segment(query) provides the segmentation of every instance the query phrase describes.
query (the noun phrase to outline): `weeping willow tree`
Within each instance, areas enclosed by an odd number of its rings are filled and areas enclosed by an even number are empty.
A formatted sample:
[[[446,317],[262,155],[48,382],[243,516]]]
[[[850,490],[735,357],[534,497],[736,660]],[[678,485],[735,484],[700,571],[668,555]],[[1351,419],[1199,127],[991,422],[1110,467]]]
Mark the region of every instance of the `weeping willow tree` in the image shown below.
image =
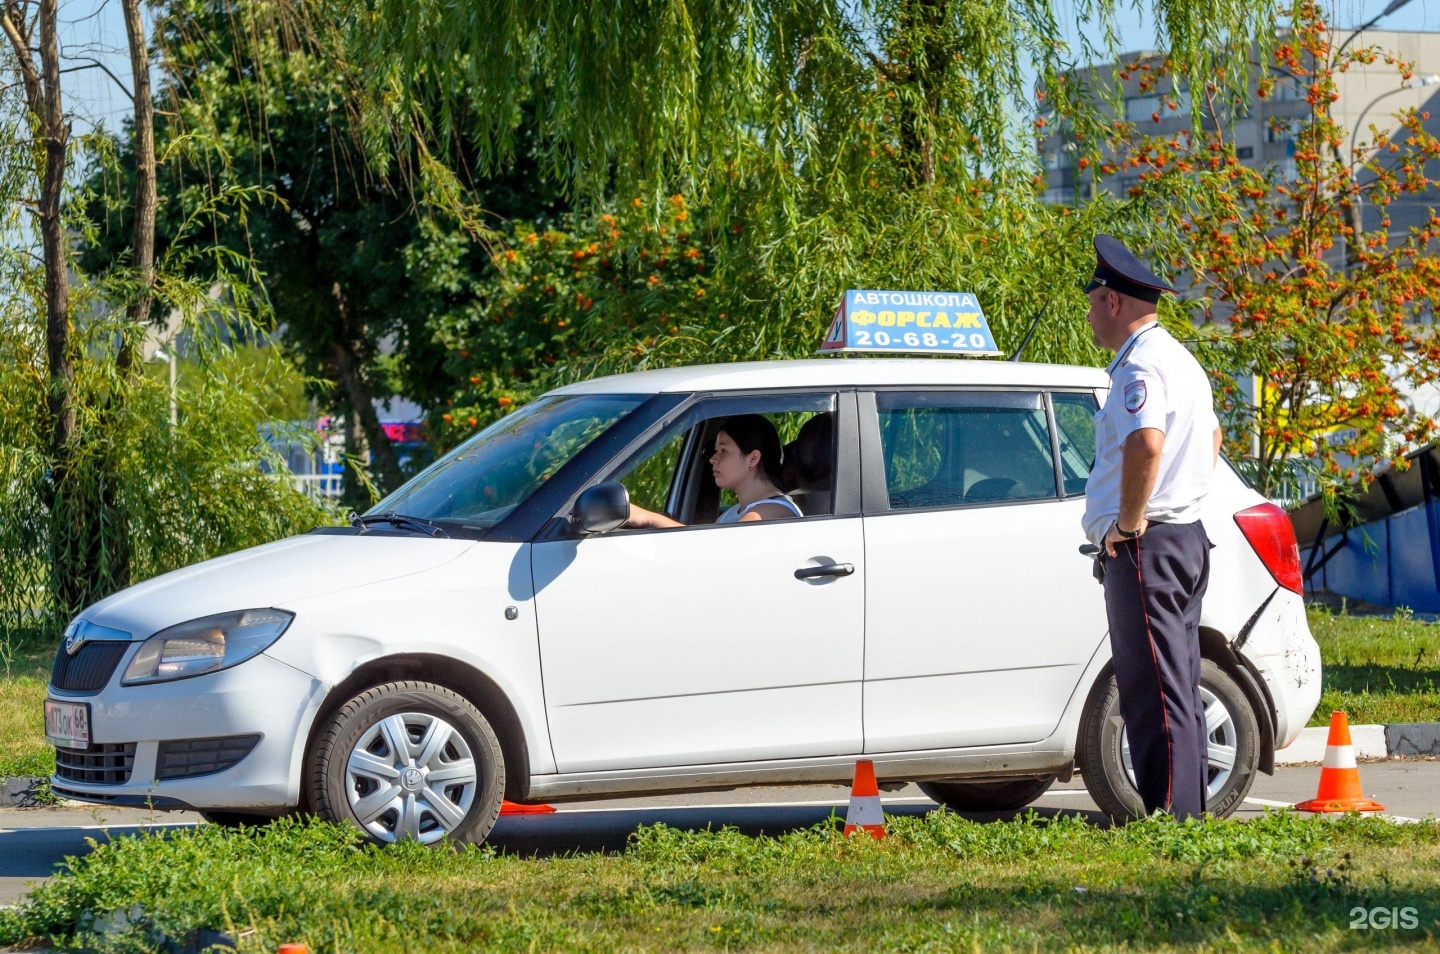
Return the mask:
[[[1035,310],[1053,297],[1051,316],[1027,358],[1087,362],[1099,360],[1081,319],[1084,301],[1074,290],[1091,264],[1090,237],[1101,229],[1144,240],[1150,217],[1144,207],[1100,197],[1076,209],[1044,204],[1034,139],[1037,129],[1060,118],[1081,130],[1101,123],[1095,92],[1074,83],[1075,64],[1116,56],[1115,0],[1082,0],[1072,8],[1043,0],[517,0],[319,0],[300,8],[311,31],[353,71],[368,153],[383,165],[398,141],[427,143],[441,159],[464,151],[472,164],[456,176],[488,175],[519,158],[535,161],[580,197],[651,211],[660,228],[672,193],[683,193],[695,216],[689,225],[711,243],[715,266],[699,324],[682,334],[667,314],[627,335],[598,306],[577,317],[571,354],[559,356],[553,375],[570,377],[650,363],[805,354],[813,350],[844,287],[949,288],[978,292],[1002,347],[1014,348]],[[1232,0],[1156,0],[1151,9],[1177,74],[1230,84],[1218,94],[1244,98],[1252,45],[1269,27],[1273,5]],[[1090,25],[1098,39],[1064,43],[1064,11]],[[539,135],[529,147],[516,138],[523,109],[539,119]],[[557,315],[574,301],[556,300]]]
[[[15,646],[57,639],[67,622],[84,607],[126,585],[207,558],[304,530],[339,517],[281,479],[285,463],[267,447],[258,427],[267,422],[266,397],[286,381],[289,370],[275,354],[239,361],[231,342],[254,334],[268,319],[264,302],[250,293],[257,278],[246,257],[207,239],[213,219],[244,215],[250,206],[272,200],[254,188],[236,187],[196,205],[182,240],[153,260],[143,280],[127,262],[103,274],[88,274],[75,260],[97,238],[67,167],[82,155],[113,173],[114,156],[101,136],[76,137],[65,143],[63,170],[35,147],[41,127],[14,84],[0,88],[0,472],[0,665]],[[181,320],[187,364],[175,387],[158,367],[139,362],[144,324],[132,311],[138,293]],[[68,262],[60,290],[44,256],[46,222],[35,199],[47,182],[61,191],[51,207],[60,220]],[[56,442],[56,331],[62,332],[64,442]],[[197,259],[210,263],[204,270],[187,267]],[[55,304],[63,305],[63,321],[56,322]],[[0,69],[14,67],[0,51]]]

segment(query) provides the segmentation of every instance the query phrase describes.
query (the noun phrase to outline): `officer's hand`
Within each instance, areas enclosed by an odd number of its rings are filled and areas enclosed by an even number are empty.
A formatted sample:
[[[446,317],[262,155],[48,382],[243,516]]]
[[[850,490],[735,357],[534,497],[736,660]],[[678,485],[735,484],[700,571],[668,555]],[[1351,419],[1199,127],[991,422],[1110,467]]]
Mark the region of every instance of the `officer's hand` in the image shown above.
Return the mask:
[[[1112,523],[1104,539],[1104,546],[1108,556],[1113,557],[1117,555],[1115,545],[1126,542],[1128,538],[1119,534],[1117,521]],[[1139,525],[1142,536],[1148,525],[1148,520],[1142,519]]]

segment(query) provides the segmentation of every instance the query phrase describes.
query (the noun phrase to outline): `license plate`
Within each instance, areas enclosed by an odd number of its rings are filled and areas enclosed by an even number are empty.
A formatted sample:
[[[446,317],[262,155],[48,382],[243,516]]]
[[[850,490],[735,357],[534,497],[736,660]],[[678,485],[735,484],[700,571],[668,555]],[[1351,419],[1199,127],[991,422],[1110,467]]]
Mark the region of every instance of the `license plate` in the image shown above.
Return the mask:
[[[44,703],[45,723],[45,733],[47,741],[57,746],[75,749],[89,748],[91,737],[88,703],[72,703],[46,699]]]

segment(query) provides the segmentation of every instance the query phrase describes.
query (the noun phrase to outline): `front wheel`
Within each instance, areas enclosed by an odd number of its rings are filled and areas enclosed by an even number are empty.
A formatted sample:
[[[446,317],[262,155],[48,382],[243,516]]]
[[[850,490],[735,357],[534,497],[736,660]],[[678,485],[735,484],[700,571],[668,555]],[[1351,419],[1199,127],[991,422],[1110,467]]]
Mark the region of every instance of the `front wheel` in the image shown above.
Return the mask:
[[[431,845],[444,839],[460,844],[478,844],[489,834],[499,814],[505,783],[505,765],[499,741],[485,716],[465,698],[439,685],[409,681],[390,683],[367,689],[343,705],[321,728],[308,771],[311,801],[321,818],[352,823],[377,843],[391,843],[405,838]]]
[[[1012,811],[1025,807],[1043,795],[1055,780],[1054,774],[1037,778],[1028,777],[974,781],[948,780],[921,782],[917,785],[925,795],[949,809],[958,812]]]
[[[1233,813],[1245,799],[1259,766],[1260,734],[1256,716],[1240,687],[1224,669],[1209,659],[1202,660],[1201,691],[1208,733],[1207,812],[1221,819]],[[1093,689],[1082,716],[1076,756],[1086,788],[1099,807],[1116,823],[1143,817],[1143,805],[1134,780],[1127,735],[1119,707],[1118,690],[1113,673]]]

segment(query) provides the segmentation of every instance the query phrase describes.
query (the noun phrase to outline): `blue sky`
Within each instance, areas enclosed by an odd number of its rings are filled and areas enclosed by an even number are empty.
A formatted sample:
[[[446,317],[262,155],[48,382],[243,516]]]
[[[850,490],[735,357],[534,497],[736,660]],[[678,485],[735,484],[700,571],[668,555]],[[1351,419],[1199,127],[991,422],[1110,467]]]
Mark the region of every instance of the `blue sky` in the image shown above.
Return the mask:
[[[1440,31],[1440,0],[1411,0],[1408,5],[1377,23],[1376,29],[1419,31]],[[1155,26],[1153,18],[1148,15],[1148,4],[1143,4],[1147,11],[1143,17],[1133,5],[1125,8],[1117,17],[1123,48],[1128,51],[1155,48]],[[1390,0],[1341,0],[1330,5],[1332,12],[1330,21],[1338,29],[1357,27],[1384,10]],[[1098,28],[1091,24],[1077,24],[1076,36],[1086,33],[1098,37]]]
[[[130,69],[122,10],[120,0],[62,0],[60,7],[62,53],[72,66],[81,66],[86,58],[104,63],[129,88],[131,84]],[[103,120],[109,128],[118,129],[120,122],[131,113],[127,95],[100,69],[90,68],[64,74],[62,85],[66,93],[67,109],[78,119],[77,126],[85,129]]]
[[[61,6],[62,41],[66,55],[75,59],[74,66],[86,57],[101,61],[129,87],[129,67],[120,0],[64,0]],[[101,70],[92,68],[66,74],[67,102],[82,129],[103,121],[109,129],[117,129],[130,110],[126,94]],[[1440,0],[1412,0],[1407,6],[1379,23],[1378,28],[1440,31]],[[1154,19],[1147,15],[1141,15],[1134,6],[1128,6],[1117,17],[1124,50],[1146,49],[1155,47]],[[1389,0],[1340,0],[1332,5],[1332,21],[1338,28],[1356,27],[1385,8]],[[1085,34],[1099,36],[1097,25],[1078,22],[1071,16],[1075,29],[1072,38]],[[1060,0],[1059,9],[1064,11],[1067,0]]]

